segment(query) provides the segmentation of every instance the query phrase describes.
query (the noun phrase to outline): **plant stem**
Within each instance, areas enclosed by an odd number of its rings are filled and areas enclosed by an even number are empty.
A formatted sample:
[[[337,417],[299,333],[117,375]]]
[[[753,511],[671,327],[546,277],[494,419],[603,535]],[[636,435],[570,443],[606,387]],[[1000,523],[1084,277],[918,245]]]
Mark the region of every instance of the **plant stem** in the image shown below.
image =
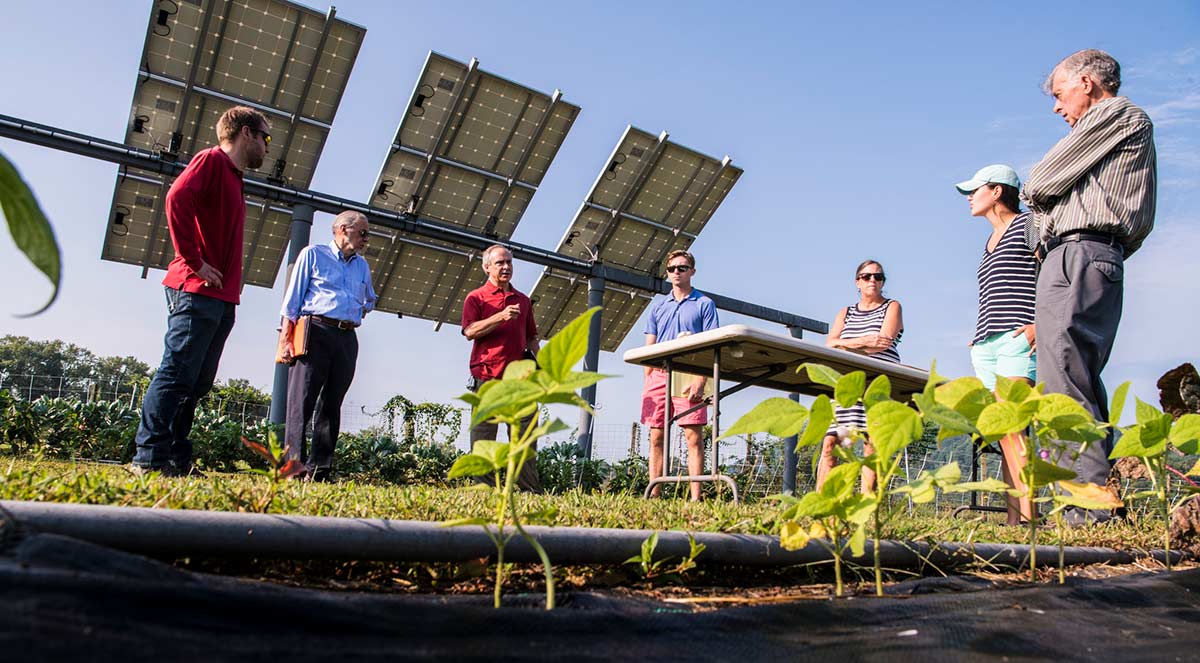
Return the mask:
[[[835,589],[837,597],[843,597],[842,562],[842,546],[840,538],[835,528],[832,536],[833,548],[832,552],[835,564]]]
[[[882,502],[876,505],[875,515],[875,539],[873,542],[873,556],[876,594],[879,598],[884,596],[882,584],[880,549],[880,539],[882,535],[882,527],[880,513],[882,506]],[[882,497],[883,493],[882,488],[877,487],[877,491]]]
[[[1161,476],[1159,492],[1159,499],[1162,509],[1164,521],[1163,529],[1165,562],[1168,573],[1172,570],[1171,554],[1170,547],[1170,509],[1168,493],[1168,485],[1169,477],[1165,469],[1167,465],[1165,457],[1160,459],[1160,468]]]

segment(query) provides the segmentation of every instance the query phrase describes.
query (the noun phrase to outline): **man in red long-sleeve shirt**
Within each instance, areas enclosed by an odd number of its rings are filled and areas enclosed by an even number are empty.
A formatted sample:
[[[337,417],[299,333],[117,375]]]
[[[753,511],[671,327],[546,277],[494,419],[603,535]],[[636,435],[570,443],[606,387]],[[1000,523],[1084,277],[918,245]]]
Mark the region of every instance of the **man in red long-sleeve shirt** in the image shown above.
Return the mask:
[[[243,195],[243,172],[261,167],[270,143],[269,124],[262,112],[246,107],[234,107],[225,112],[217,122],[218,146],[197,153],[171,187],[166,198],[166,219],[176,254],[163,281],[169,311],[162,361],[144,397],[133,465],[135,471],[159,471],[165,474],[188,474],[192,468],[192,444],[189,439],[197,401],[212,388],[223,347],[234,323],[236,305],[240,301],[245,205]]]

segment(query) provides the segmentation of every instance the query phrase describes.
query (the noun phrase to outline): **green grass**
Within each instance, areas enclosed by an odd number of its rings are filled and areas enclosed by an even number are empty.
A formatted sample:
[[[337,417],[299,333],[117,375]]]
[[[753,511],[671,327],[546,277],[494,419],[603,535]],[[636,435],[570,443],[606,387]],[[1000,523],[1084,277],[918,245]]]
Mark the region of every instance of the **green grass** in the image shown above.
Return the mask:
[[[260,511],[265,503],[269,485],[267,478],[251,474],[213,474],[194,478],[135,477],[124,466],[0,457],[0,499],[222,511]],[[776,505],[771,501],[737,505],[717,500],[694,503],[673,499],[647,501],[636,495],[572,492],[558,495],[522,496],[531,512],[552,506],[558,513],[553,525],[566,526],[763,534],[777,534]],[[294,515],[404,519],[434,521],[492,515],[492,495],[478,487],[405,486],[346,483],[320,484],[286,482],[266,511]],[[924,508],[911,515],[901,511],[885,530],[889,539],[971,542],[1026,543],[1028,530],[1001,526],[994,514],[956,518]],[[1161,520],[1147,518],[1067,531],[1065,544],[1130,549],[1156,548],[1161,540]],[[1039,544],[1056,544],[1055,533],[1047,530],[1039,535]]]

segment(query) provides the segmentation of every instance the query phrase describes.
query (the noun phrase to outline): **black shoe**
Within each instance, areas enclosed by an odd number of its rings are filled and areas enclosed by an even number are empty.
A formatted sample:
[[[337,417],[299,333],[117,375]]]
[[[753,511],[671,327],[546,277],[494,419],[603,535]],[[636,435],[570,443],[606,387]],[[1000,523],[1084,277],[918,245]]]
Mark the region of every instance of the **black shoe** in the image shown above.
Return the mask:
[[[1094,525],[1104,523],[1114,519],[1110,511],[1090,511],[1073,507],[1063,512],[1063,523],[1069,527],[1080,527]]]
[[[308,470],[305,479],[310,482],[315,482],[328,483],[332,482],[331,468],[315,468]]]

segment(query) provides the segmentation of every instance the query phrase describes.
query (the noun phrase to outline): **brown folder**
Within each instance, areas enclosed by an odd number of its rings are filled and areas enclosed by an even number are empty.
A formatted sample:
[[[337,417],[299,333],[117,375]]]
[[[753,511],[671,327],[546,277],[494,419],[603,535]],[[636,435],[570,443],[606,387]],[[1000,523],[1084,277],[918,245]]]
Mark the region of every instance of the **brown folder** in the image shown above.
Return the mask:
[[[307,354],[308,344],[308,333],[311,316],[304,315],[299,318],[293,326],[291,337],[293,358],[302,356]],[[285,362],[277,349],[276,363],[291,363]]]

